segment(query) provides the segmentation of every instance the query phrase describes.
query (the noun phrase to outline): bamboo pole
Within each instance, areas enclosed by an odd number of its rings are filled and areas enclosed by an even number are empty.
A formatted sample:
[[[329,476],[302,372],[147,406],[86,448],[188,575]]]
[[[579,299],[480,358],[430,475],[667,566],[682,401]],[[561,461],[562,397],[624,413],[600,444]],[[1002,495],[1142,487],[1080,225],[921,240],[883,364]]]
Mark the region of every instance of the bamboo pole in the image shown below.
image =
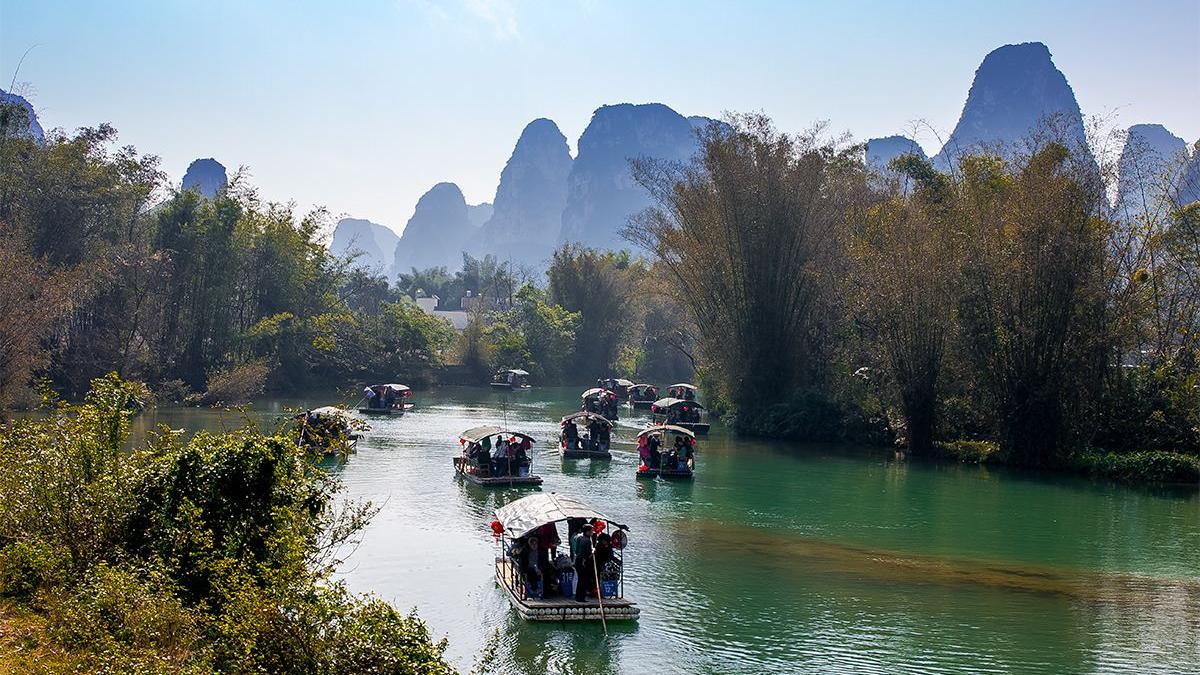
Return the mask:
[[[595,534],[593,529],[593,535],[588,537],[594,572],[594,581],[597,598],[599,604],[601,619],[605,637],[608,636],[605,612],[603,602],[597,563],[595,557],[595,551],[592,537]]]

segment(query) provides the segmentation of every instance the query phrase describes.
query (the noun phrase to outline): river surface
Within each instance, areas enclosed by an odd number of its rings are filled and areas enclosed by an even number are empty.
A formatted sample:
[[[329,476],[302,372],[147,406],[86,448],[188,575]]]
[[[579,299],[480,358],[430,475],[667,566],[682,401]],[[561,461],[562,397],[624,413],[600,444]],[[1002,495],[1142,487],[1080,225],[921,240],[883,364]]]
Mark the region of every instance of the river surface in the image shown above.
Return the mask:
[[[372,428],[346,463],[332,467],[344,483],[343,498],[370,501],[381,508],[340,572],[352,590],[377,594],[403,610],[415,608],[436,637],[449,638],[448,657],[465,673],[492,640],[497,673],[730,673],[843,672],[865,673],[1200,673],[1200,499],[1193,490],[1138,489],[1057,476],[1037,476],[977,467],[902,461],[879,449],[773,443],[736,438],[718,424],[699,446],[694,482],[636,481],[633,438],[647,416],[624,409],[615,432],[612,462],[560,461],[557,452],[557,418],[578,408],[577,390],[542,389],[512,394],[450,387],[416,393],[417,408],[401,418],[372,420]],[[494,508],[531,492],[480,488],[454,478],[451,461],[461,431],[483,423],[498,423],[538,438],[533,470],[545,478],[543,490],[572,494],[630,528],[625,593],[643,609],[639,622],[610,625],[607,639],[598,623],[526,623],[517,617],[491,575],[496,546],[488,527]],[[241,412],[165,408],[141,417],[139,423],[213,429],[238,425]],[[260,402],[247,415],[270,427],[286,407],[351,402],[332,394],[301,400]]]

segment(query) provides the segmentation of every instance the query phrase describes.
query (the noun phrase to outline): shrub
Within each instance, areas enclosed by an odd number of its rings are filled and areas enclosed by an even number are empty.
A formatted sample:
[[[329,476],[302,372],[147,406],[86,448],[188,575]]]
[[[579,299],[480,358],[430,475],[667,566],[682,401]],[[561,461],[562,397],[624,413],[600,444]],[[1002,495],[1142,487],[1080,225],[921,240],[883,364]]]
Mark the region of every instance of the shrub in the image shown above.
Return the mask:
[[[957,441],[935,441],[933,447],[935,456],[965,463],[982,464],[1000,459],[999,448],[997,443],[990,441],[955,440]]]
[[[40,589],[61,580],[65,564],[66,554],[42,542],[29,542],[17,541],[0,549],[0,597],[8,597],[27,601]]]
[[[1075,454],[1071,460],[1073,466],[1097,476],[1119,481],[1149,483],[1200,483],[1200,458],[1177,453],[1161,451],[1142,451],[1129,453],[1097,452],[1084,452]]]

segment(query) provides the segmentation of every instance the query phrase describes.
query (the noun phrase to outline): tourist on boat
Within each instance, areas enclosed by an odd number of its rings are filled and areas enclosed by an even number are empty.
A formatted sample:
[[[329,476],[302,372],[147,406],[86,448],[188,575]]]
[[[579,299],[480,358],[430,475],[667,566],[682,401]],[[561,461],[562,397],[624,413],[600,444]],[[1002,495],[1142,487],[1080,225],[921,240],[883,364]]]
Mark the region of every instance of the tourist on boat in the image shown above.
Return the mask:
[[[491,456],[492,458],[491,475],[496,476],[503,476],[508,475],[508,460],[506,442],[502,438],[496,444]]]
[[[610,442],[610,427],[606,425],[599,425],[599,428],[595,434],[597,449],[604,452],[608,451]]]
[[[656,435],[650,435],[647,441],[648,452],[651,461],[649,467],[655,469],[659,468],[661,462],[660,441]]]
[[[522,580],[531,591],[536,597],[542,589],[542,567],[540,563],[541,553],[539,541],[536,535],[516,539],[510,550],[510,556],[517,568]]]
[[[567,449],[572,450],[578,449],[579,443],[579,431],[577,425],[572,421],[563,422],[563,433]]]
[[[639,436],[637,448],[640,461],[643,466],[648,467],[650,466],[650,454],[647,440],[645,436]]]
[[[574,598],[576,602],[584,602],[588,593],[594,590],[595,582],[595,566],[592,536],[593,530],[591,526],[583,526],[572,540],[573,560],[577,580]]]
[[[601,429],[603,425],[596,419],[592,419],[588,425],[589,435],[591,442],[590,450],[600,450],[599,444]]]

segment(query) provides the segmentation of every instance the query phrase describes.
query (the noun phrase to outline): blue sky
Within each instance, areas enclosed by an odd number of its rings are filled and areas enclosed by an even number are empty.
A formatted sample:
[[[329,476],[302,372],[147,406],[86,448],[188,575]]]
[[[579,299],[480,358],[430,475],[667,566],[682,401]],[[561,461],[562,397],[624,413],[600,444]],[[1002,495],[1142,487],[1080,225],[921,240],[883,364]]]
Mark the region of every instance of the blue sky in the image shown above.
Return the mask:
[[[1156,121],[1191,143],[1200,138],[1200,0],[1124,2],[742,2],[379,0],[349,2],[185,0],[129,1],[0,0],[0,73],[5,89],[23,51],[35,44],[15,80],[37,107],[44,126],[70,129],[107,120],[121,131],[121,141],[162,157],[163,167],[176,182],[193,158],[213,156],[230,168],[245,165],[266,198],[315,205],[402,229],[419,195],[440,180],[457,182],[471,203],[491,200],[502,168],[523,125],[538,116],[554,119],[573,147],[595,108],[606,103],[659,101],[686,115],[762,110],[786,130],[802,130],[820,119],[861,139],[909,131],[919,119],[946,135],[955,123],[977,66],[988,51],[1005,43],[1045,41],[1087,115],[1107,115],[1120,127]],[[917,137],[931,154],[940,144],[928,130]]]

